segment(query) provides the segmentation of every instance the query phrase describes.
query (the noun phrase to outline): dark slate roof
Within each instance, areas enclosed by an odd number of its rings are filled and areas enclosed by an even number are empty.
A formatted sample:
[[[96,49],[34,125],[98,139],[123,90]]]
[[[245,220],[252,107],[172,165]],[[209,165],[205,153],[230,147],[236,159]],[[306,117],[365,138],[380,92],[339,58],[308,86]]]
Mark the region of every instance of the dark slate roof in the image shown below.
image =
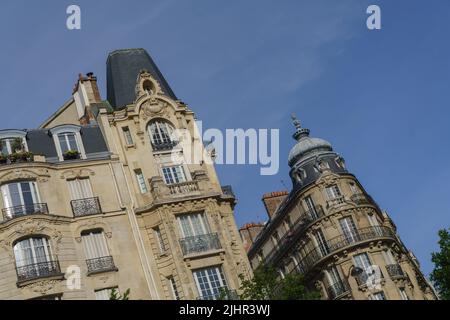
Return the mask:
[[[57,161],[58,156],[53,138],[47,129],[32,129],[27,131],[26,137],[28,149],[35,154],[46,156],[48,162],[52,162]],[[102,133],[99,127],[95,125],[85,126],[81,127],[80,133],[84,148],[88,159],[108,156],[110,151],[108,149]]]
[[[164,93],[173,99],[177,100],[176,96],[152,59],[145,49],[124,49],[122,50],[117,50],[109,54],[107,61],[107,98],[114,109],[119,109],[135,101],[135,88],[138,75],[142,69],[147,70],[159,83]]]

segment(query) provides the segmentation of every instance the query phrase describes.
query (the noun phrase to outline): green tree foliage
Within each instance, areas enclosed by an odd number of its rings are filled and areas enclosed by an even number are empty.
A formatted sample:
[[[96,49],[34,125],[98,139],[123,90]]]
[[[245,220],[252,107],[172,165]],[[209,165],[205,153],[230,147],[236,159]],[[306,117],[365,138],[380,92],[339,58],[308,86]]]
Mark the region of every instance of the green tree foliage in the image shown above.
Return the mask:
[[[443,229],[438,232],[440,238],[439,243],[440,248],[440,252],[436,252],[432,253],[432,261],[435,266],[432,272],[430,277],[435,287],[438,291],[441,299],[450,300],[450,234],[447,230]]]
[[[320,293],[317,291],[308,290],[305,285],[303,277],[298,274],[289,274],[284,279],[280,279],[275,269],[271,267],[261,267],[254,271],[254,277],[250,280],[246,280],[241,276],[240,276],[242,283],[241,288],[241,298],[251,300],[311,300],[320,299]]]
[[[129,300],[130,290],[131,289],[127,289],[123,295],[120,295],[120,294],[116,288],[113,288],[111,292],[110,299],[111,300]]]

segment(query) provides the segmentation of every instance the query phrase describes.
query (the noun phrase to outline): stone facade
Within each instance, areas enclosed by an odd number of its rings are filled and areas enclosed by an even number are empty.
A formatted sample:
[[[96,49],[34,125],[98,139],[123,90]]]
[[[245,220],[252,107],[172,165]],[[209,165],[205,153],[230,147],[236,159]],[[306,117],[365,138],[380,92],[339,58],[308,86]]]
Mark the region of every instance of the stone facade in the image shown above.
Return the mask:
[[[377,204],[364,189],[355,176],[348,172],[343,158],[333,151],[331,144],[324,140],[309,137],[309,130],[301,127],[300,122],[294,118],[297,130],[293,137],[298,141],[289,156],[293,189],[289,194],[280,192],[265,195],[263,199],[270,219],[249,248],[249,259],[254,270],[262,265],[273,266],[282,278],[291,272],[303,274],[309,289],[318,289],[324,299],[390,299],[394,300],[407,299],[415,300],[436,299],[436,294],[420,270],[419,264],[412,254],[404,245],[396,232],[396,227],[386,212],[382,211]],[[281,198],[283,199],[274,210],[273,203]]]
[[[114,105],[101,100],[95,77],[92,73],[80,77],[69,100],[36,130],[0,130],[4,154],[12,154],[0,166],[2,220],[0,227],[0,299],[107,299],[110,288],[118,288],[119,292],[131,291],[131,299],[214,299],[226,289],[230,295],[240,287],[239,275],[249,278],[252,272],[234,220],[235,199],[230,188],[221,187],[213,166],[207,161],[191,162],[187,150],[193,144],[203,152],[203,144],[195,124],[194,114],[187,105],[176,99],[152,60],[143,49],[115,51],[108,59],[108,100],[117,101],[134,96],[126,105]],[[191,140],[167,134],[166,130],[188,132]],[[128,83],[117,70],[127,70],[134,83]],[[11,148],[21,138],[24,151]],[[211,283],[214,276],[220,277],[220,284]],[[120,99],[109,99],[111,94]]]

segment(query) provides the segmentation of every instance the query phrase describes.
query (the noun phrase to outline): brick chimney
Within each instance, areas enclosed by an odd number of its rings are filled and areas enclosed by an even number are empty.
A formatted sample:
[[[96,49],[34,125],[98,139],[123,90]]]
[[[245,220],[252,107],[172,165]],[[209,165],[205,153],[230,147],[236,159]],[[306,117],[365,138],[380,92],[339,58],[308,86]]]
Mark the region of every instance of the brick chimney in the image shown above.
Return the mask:
[[[239,232],[241,236],[245,250],[248,252],[248,251],[256,238],[261,231],[264,227],[264,223],[247,223],[239,229]]]
[[[262,200],[266,209],[266,210],[269,217],[270,219],[274,214],[283,200],[287,197],[289,193],[286,191],[275,191],[277,192],[273,192],[265,194],[262,198]]]

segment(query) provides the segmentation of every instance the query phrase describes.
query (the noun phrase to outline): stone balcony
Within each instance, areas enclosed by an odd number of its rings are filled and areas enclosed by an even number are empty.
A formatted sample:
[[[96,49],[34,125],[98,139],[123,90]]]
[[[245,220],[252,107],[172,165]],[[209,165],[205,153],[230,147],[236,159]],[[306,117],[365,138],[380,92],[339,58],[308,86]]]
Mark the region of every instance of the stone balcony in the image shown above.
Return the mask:
[[[169,184],[165,183],[162,177],[158,176],[149,179],[150,190],[155,202],[164,202],[172,200],[177,200],[181,198],[194,197],[212,193],[221,193],[221,191],[215,191],[205,171],[201,170],[192,172],[192,180],[186,181],[181,183]]]

